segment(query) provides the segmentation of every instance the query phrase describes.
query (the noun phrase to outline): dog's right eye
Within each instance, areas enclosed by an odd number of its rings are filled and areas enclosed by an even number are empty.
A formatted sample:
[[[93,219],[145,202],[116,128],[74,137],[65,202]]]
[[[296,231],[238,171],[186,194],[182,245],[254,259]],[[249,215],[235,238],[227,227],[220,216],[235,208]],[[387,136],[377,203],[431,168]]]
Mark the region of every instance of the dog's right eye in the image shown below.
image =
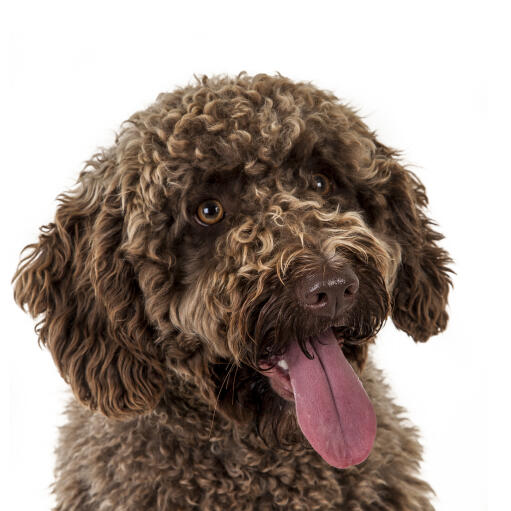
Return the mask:
[[[224,215],[224,210],[222,204],[217,200],[213,199],[209,199],[201,203],[197,209],[197,218],[199,222],[204,225],[211,225],[215,224],[219,222],[223,219]]]
[[[321,195],[326,195],[330,192],[331,188],[331,182],[324,174],[318,173],[312,176],[312,188],[316,191]]]

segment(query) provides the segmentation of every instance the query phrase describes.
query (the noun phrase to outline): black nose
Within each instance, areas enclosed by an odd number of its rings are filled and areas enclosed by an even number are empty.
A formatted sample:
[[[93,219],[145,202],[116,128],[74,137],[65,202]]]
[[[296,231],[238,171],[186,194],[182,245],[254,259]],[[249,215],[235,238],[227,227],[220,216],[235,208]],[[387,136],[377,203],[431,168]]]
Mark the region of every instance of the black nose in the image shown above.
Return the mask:
[[[304,277],[298,284],[296,288],[299,302],[305,309],[318,316],[328,317],[334,319],[351,308],[355,302],[359,287],[359,280],[351,267],[347,266],[339,271],[332,271],[312,273]]]

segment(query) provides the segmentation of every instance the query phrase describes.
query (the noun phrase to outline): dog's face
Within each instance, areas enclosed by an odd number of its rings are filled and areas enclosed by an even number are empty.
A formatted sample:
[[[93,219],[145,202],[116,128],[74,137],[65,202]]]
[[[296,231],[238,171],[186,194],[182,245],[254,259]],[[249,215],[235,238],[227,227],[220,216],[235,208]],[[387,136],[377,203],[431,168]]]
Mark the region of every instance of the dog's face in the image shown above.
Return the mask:
[[[112,148],[95,157],[80,177],[78,189],[62,196],[54,224],[47,226],[17,272],[16,299],[34,315],[43,314],[39,327],[40,340],[49,347],[60,370],[81,402],[114,418],[148,411],[156,406],[173,371],[197,386],[197,393],[232,420],[257,422],[261,431],[277,428],[281,437],[296,433],[296,420],[313,447],[331,464],[342,467],[362,461],[370,450],[376,427],[373,410],[352,368],[362,370],[369,343],[390,313],[396,325],[421,342],[445,328],[449,256],[435,244],[442,237],[432,230],[424,211],[427,200],[419,180],[397,162],[394,152],[381,145],[352,111],[338,103],[334,97],[306,84],[295,84],[281,77],[240,77],[234,80],[218,79],[161,96],[151,108],[134,115]],[[348,418],[338,417],[340,408],[350,410]]]

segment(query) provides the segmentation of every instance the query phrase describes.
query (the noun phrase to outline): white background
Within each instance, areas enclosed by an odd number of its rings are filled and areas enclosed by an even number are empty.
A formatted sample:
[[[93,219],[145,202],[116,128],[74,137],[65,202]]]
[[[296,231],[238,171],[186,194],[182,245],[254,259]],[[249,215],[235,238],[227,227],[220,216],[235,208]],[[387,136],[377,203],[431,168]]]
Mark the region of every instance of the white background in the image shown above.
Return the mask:
[[[84,162],[99,146],[112,144],[115,130],[133,112],[150,104],[158,93],[189,82],[195,74],[279,72],[295,80],[309,80],[357,107],[383,143],[403,150],[404,157],[427,186],[431,213],[446,237],[444,244],[456,261],[455,287],[450,300],[451,321],[447,332],[423,345],[416,345],[389,322],[380,336],[375,355],[392,385],[398,402],[408,408],[410,418],[420,427],[426,455],[421,474],[436,490],[439,511],[511,509],[504,499],[509,469],[504,461],[509,427],[507,372],[510,336],[506,323],[510,302],[508,227],[509,145],[508,53],[504,4],[485,2],[290,2],[268,1],[151,2],[13,2],[1,12],[2,87],[0,128],[1,216],[1,351],[0,359],[1,447],[0,508],[7,510],[49,510],[53,501],[48,489],[52,480],[53,450],[67,393],[48,352],[38,349],[32,320],[14,306],[10,281],[22,246],[36,240],[38,227],[52,220],[58,193],[71,186]]]

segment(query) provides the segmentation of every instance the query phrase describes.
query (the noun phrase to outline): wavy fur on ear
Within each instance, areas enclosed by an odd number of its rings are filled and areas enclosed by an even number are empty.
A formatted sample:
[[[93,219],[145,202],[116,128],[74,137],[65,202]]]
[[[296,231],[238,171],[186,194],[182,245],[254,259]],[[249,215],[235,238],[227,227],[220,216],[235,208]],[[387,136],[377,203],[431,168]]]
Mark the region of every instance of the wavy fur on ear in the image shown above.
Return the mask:
[[[427,217],[425,212],[428,202],[424,186],[416,176],[398,163],[394,151],[383,148],[386,157],[380,165],[379,172],[389,177],[384,184],[384,191],[391,214],[389,221],[393,235],[401,245],[401,265],[398,272],[393,292],[392,319],[396,326],[410,335],[417,341],[423,342],[444,330],[448,322],[447,304],[449,288],[452,284],[449,274],[453,272],[447,267],[452,261],[446,251],[436,243],[444,237],[433,229],[434,223]]]
[[[38,243],[27,246],[28,254],[22,259],[15,275],[15,298],[18,304],[40,319],[36,329],[41,343],[49,348],[62,376],[71,386],[78,400],[92,409],[96,409],[109,416],[118,418],[151,410],[161,397],[164,376],[161,361],[154,342],[155,334],[145,317],[143,298],[132,266],[121,250],[124,226],[120,192],[114,180],[115,170],[114,155],[102,153],[95,156],[81,174],[76,189],[59,197],[59,206],[53,223],[42,227]]]

